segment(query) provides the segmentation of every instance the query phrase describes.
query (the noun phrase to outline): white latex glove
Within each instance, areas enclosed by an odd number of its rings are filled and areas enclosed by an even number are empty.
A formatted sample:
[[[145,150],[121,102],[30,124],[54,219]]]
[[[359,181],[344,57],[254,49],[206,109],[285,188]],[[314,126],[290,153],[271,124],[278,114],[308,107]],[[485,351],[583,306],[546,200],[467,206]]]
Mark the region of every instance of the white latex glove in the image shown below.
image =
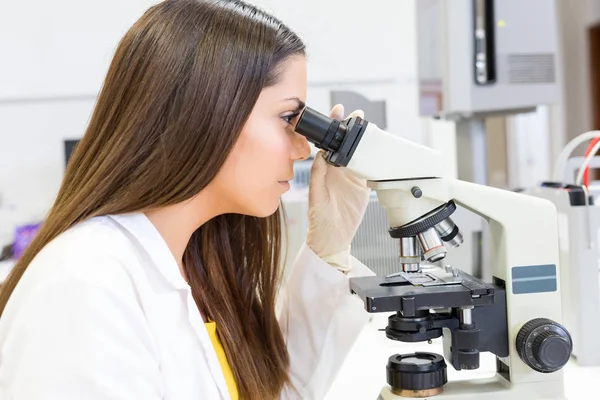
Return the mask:
[[[321,258],[342,272],[347,273],[350,269],[350,245],[362,220],[369,201],[370,190],[366,185],[366,180],[354,176],[346,168],[330,165],[324,158],[325,152],[319,151],[313,163],[309,187],[309,203],[308,210],[309,226],[307,234],[307,245]],[[338,104],[332,109],[330,117],[339,120],[343,120],[344,110],[343,106]],[[356,110],[346,118],[357,116],[364,118],[362,110]]]

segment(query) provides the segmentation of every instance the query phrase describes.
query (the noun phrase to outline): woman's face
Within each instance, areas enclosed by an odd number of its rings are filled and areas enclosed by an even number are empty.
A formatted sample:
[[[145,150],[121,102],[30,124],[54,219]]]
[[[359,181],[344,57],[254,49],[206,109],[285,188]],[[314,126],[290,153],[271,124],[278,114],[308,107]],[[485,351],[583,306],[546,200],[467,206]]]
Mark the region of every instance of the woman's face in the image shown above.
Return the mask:
[[[309,158],[310,148],[306,139],[293,130],[299,113],[304,107],[306,96],[306,59],[300,55],[289,59],[280,66],[281,71],[278,83],[262,91],[231,153],[220,171],[211,184],[215,190],[215,194],[219,195],[229,212],[264,217],[271,215],[277,210],[281,195],[289,189],[289,182],[293,177],[293,161]]]

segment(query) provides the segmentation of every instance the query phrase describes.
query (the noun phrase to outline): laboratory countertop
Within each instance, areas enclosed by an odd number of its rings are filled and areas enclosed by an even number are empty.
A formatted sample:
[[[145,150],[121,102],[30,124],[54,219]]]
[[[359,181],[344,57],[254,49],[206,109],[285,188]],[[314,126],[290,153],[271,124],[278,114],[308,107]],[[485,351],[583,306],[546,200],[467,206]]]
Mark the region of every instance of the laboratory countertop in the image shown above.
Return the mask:
[[[443,347],[441,338],[433,340],[432,345],[426,342],[414,343],[405,343],[387,339],[384,332],[378,330],[386,327],[388,314],[374,314],[364,329],[344,364],[325,400],[337,400],[342,399],[355,400],[375,400],[386,383],[386,367],[389,357],[395,354],[411,353],[416,351],[431,352],[443,355]],[[600,383],[600,367],[580,367],[572,359],[564,369],[566,396],[568,400],[587,400],[600,398],[597,387]],[[494,377],[495,373],[495,355],[486,352],[481,354],[480,369],[469,371],[456,371],[451,366],[447,367],[448,381]]]

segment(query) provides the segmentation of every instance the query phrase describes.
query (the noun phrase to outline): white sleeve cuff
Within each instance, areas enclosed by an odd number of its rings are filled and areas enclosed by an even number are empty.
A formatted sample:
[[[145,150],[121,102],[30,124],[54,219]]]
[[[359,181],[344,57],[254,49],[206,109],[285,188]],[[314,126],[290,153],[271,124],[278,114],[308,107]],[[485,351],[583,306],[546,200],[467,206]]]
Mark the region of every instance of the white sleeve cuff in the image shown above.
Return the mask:
[[[334,254],[321,257],[321,259],[329,264],[338,270],[346,274],[352,269],[351,263],[351,259],[350,248],[349,249]]]
[[[321,257],[321,259],[339,271],[350,277],[374,276],[376,274],[357,259],[351,255],[351,250],[349,247],[347,250],[331,255]]]

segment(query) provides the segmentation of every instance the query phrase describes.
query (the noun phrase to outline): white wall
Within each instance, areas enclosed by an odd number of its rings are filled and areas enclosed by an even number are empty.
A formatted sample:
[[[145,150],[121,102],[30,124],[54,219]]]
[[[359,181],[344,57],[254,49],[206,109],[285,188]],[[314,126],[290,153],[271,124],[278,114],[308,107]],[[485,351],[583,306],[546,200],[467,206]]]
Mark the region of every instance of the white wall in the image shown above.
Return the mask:
[[[132,23],[155,1],[145,0],[107,0],[95,2],[72,0],[60,0],[36,1],[0,1],[0,52],[2,59],[0,66],[0,245],[10,242],[15,223],[39,221],[50,206],[61,182],[64,163],[63,139],[79,138],[84,131],[113,52],[119,40]]]
[[[329,99],[330,90],[351,90],[359,92],[371,100],[386,100],[386,111],[389,131],[420,141],[421,133],[417,104],[414,0],[378,0],[367,4],[362,0],[297,1],[291,0],[249,0],[275,15],[301,36],[307,45],[308,61],[308,106],[323,112],[328,112],[331,106]]]
[[[0,135],[0,192],[2,196],[0,210],[1,234],[9,236],[12,223],[41,220],[59,187],[64,169],[64,139],[79,138],[87,122],[95,98],[90,96],[72,99],[15,103],[5,103],[0,106],[0,123],[2,135]]]
[[[309,79],[312,85],[340,82],[377,82],[400,81],[413,78],[416,70],[412,57],[415,48],[414,33],[414,2],[410,0],[378,0],[367,4],[362,0],[329,0],[325,1],[251,0],[255,4],[259,5],[272,12],[301,36],[307,44],[310,61]]]
[[[5,101],[20,99],[68,97],[94,94],[100,86],[114,49],[122,36],[130,26],[154,0],[108,0],[98,1],[56,0],[50,1],[33,0],[29,1],[0,1],[0,53],[3,61],[0,65],[0,100]]]
[[[63,143],[64,138],[79,138],[84,131],[113,52],[122,35],[147,8],[158,1],[150,0],[106,0],[100,1],[58,0],[0,1],[0,123],[0,246],[11,240],[14,224],[41,219],[51,204],[59,187],[64,168]],[[420,125],[416,107],[413,0],[377,0],[366,7],[363,0],[294,1],[290,0],[258,0],[254,2],[270,10],[303,37],[308,46],[309,60],[309,82],[308,105],[322,112],[330,110],[329,92],[331,88],[355,90],[373,100],[387,100],[388,130],[420,140]]]

